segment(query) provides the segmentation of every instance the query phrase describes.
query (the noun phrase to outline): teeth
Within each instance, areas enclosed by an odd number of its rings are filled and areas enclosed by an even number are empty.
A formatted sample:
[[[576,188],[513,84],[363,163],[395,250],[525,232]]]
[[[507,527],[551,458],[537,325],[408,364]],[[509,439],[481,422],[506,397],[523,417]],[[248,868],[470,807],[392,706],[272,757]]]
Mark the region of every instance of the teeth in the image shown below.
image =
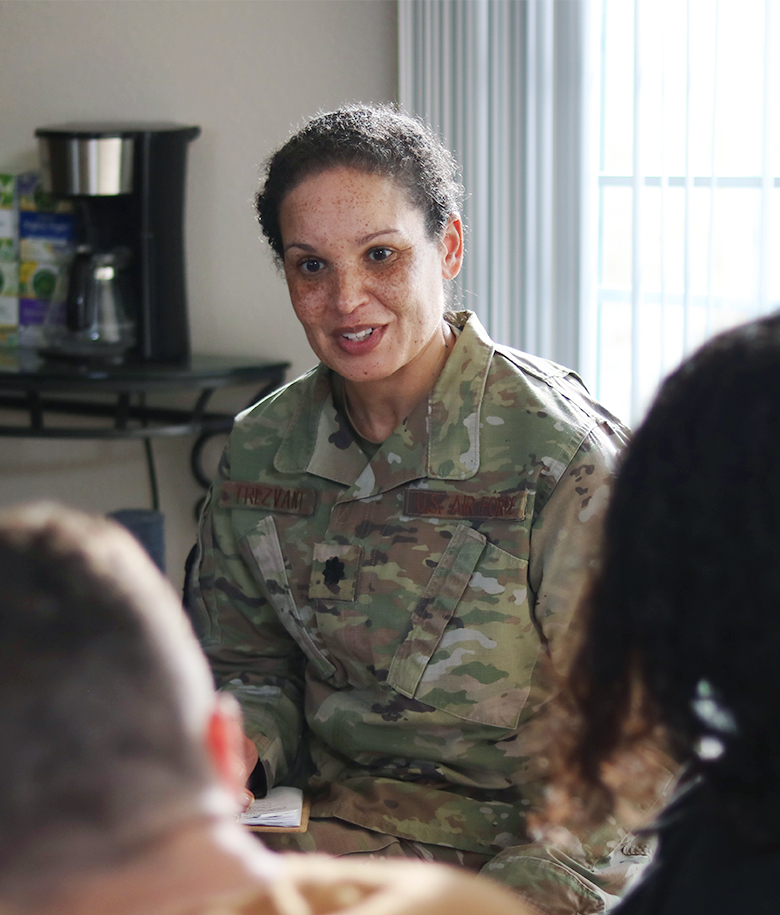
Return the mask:
[[[370,336],[373,332],[373,328],[369,328],[369,329],[362,331],[354,333],[343,333],[342,336],[347,339],[351,341],[358,341],[363,340]]]

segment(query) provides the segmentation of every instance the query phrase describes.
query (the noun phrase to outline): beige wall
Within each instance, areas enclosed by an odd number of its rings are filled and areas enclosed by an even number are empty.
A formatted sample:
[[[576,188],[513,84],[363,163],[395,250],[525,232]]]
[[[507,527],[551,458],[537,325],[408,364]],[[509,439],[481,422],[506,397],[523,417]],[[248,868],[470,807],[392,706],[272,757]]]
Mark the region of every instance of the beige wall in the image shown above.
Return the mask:
[[[385,101],[397,98],[396,0],[13,0],[0,0],[0,170],[36,167],[35,127],[70,120],[168,120],[201,126],[203,135],[190,146],[186,227],[190,322],[193,351],[292,361],[291,377],[309,367],[314,361],[289,306],[285,289],[262,242],[250,206],[261,161],[294,127],[315,112],[348,101]],[[0,438],[0,505],[45,495],[93,511],[151,507],[141,444]],[[189,438],[154,442],[166,528],[169,577],[178,585],[185,555],[196,532],[191,509],[201,493],[188,471]],[[225,409],[241,409],[249,392],[243,391],[222,398]]]

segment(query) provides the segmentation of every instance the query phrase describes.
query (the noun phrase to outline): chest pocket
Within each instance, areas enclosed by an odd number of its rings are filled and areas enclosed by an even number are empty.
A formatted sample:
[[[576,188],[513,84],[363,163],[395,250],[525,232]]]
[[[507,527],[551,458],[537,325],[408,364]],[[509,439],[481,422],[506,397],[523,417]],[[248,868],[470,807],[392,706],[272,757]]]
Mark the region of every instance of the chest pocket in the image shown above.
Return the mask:
[[[329,680],[336,672],[336,668],[328,656],[313,622],[311,610],[306,608],[299,610],[289,583],[288,573],[273,517],[269,516],[262,519],[239,540],[239,547],[258,584],[286,629],[310,659],[321,677]]]
[[[531,677],[541,649],[528,604],[527,563],[488,542],[484,535],[465,524],[458,525],[413,614],[407,631],[392,660],[387,683],[403,695],[467,720],[505,728],[516,728],[529,694]]]

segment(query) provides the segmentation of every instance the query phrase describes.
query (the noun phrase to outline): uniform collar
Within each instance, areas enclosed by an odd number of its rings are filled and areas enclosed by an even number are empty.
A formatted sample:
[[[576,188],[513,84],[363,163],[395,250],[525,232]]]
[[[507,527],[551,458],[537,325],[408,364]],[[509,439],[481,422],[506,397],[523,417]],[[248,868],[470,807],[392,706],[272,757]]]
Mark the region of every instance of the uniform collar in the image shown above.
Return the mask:
[[[321,364],[315,372],[311,396],[302,403],[275,457],[274,466],[280,472],[313,474],[349,487],[340,501],[370,497],[422,477],[446,480],[464,480],[476,475],[480,463],[479,416],[489,368],[495,347],[477,317],[469,312],[459,312],[452,323],[460,331],[452,352],[431,392],[394,431],[370,462],[356,441],[347,423],[334,405],[330,369]]]

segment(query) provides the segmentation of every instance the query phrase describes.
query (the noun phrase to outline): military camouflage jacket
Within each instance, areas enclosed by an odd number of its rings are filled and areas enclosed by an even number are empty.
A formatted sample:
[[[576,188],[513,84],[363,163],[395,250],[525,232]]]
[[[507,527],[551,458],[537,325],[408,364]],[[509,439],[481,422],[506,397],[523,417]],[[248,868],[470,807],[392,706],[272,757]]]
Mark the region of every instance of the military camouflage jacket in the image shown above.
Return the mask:
[[[201,521],[199,581],[194,590],[195,619],[219,686],[238,696],[270,785],[286,781],[303,742],[314,766],[312,816],[331,816],[397,837],[487,853],[525,841],[523,810],[536,778],[524,740],[526,723],[539,706],[533,683],[545,652],[559,662],[564,633],[597,552],[599,527],[616,455],[625,440],[625,429],[590,398],[578,378],[559,366],[494,344],[474,315],[458,314],[459,338],[433,390],[369,460],[334,403],[331,371],[322,365],[238,416]]]

